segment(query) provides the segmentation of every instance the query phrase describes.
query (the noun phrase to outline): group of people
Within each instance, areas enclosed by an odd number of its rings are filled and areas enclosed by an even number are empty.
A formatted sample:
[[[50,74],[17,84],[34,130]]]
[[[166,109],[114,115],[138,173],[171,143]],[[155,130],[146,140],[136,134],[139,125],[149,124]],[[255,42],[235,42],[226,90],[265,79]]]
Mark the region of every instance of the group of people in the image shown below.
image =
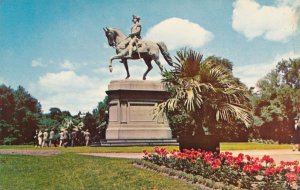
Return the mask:
[[[59,147],[63,146],[65,147],[70,146],[74,146],[77,139],[79,139],[80,134],[81,133],[77,131],[73,131],[71,132],[65,129],[61,129],[60,133],[59,134],[59,145],[57,141],[56,141],[54,129],[50,129],[52,130],[48,133],[48,132],[47,128],[46,130],[36,130],[34,137],[34,143],[35,147],[39,147],[41,148],[46,146],[51,147],[53,144],[56,145],[58,144]],[[83,135],[85,143],[85,146],[88,146],[90,142],[90,133],[87,128],[87,130],[85,131],[81,131],[82,136]]]
[[[51,147],[52,144],[54,139],[54,133],[55,135],[53,128],[48,134],[48,130],[36,130],[34,137],[34,143],[35,147],[44,147],[45,145],[49,147]]]

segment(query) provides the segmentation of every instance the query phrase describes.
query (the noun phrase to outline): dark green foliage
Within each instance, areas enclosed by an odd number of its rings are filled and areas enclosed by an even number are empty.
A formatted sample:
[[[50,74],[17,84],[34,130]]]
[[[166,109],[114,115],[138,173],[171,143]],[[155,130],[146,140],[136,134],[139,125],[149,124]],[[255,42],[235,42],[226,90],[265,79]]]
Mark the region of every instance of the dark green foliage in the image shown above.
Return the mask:
[[[107,125],[108,119],[108,97],[106,96],[103,101],[99,102],[97,108],[93,110],[93,115],[92,113],[93,118],[95,118],[98,125],[97,124],[98,133],[98,137],[94,137],[97,139],[97,138],[104,139],[105,137],[105,133]]]
[[[20,85],[17,90],[14,90],[9,87],[4,86],[6,85],[1,85],[0,88],[0,132],[1,130],[0,137],[0,144],[15,144],[28,143],[32,141],[32,138],[37,127],[39,118],[41,115],[41,106],[37,99],[33,97]]]
[[[256,116],[255,121],[254,135],[256,138],[271,139],[281,142],[291,142],[292,138],[299,136],[299,131],[295,131],[294,127],[295,123],[295,118],[300,117],[300,59],[290,59],[288,60],[283,60],[277,64],[276,69],[270,72],[267,76],[260,80],[257,84],[259,91],[253,95],[254,112]]]
[[[99,103],[97,107],[93,112],[93,114],[88,113],[82,118],[78,115],[72,116],[69,111],[62,111],[56,107],[50,108],[49,113],[45,114],[41,113],[41,106],[37,99],[33,98],[21,85],[15,90],[2,84],[0,87],[0,144],[27,144],[33,142],[33,138],[36,130],[47,130],[48,132],[53,128],[55,132],[55,139],[59,138],[58,134],[62,128],[67,128],[70,132],[83,121],[84,127],[82,130],[88,129],[93,137],[96,137],[100,138],[99,132],[104,133],[106,125],[107,96],[103,101]],[[72,125],[66,126],[67,121],[72,121]]]
[[[49,117],[46,116],[48,115],[45,115],[39,119],[39,121],[38,125],[40,129],[49,129],[47,130],[55,129],[59,129],[57,128],[61,125],[60,124],[57,120],[55,120]]]
[[[175,136],[180,136],[195,142],[200,141],[206,137],[202,136],[213,134],[219,140],[238,141],[247,139],[248,131],[246,127],[251,127],[253,120],[251,110],[251,103],[249,99],[250,95],[245,85],[240,82],[239,79],[235,78],[232,73],[232,63],[228,60],[212,56],[204,59],[202,55],[192,50],[186,49],[177,52],[177,62],[171,70],[163,72],[163,80],[171,94],[171,98],[157,106],[156,113],[166,112],[172,129]]]
[[[92,136],[92,140],[95,141],[95,140],[99,141],[99,132],[97,118],[92,115],[92,114],[88,112],[83,119],[84,126],[84,130],[87,130],[88,129]]]

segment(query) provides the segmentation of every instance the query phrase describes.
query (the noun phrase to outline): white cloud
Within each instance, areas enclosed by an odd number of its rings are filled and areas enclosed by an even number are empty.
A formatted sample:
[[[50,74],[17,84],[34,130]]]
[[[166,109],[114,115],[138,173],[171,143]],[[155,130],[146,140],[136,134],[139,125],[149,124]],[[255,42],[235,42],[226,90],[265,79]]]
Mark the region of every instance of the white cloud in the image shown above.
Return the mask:
[[[66,59],[65,61],[64,59],[64,62],[60,64],[60,66],[62,69],[75,70],[77,67],[75,64],[70,61]]]
[[[47,65],[43,63],[42,64],[42,60],[43,59],[40,58],[32,60],[31,65],[33,67],[46,67]]]
[[[296,5],[295,3],[293,6],[288,6],[287,0],[278,1],[276,6],[265,6],[261,5],[254,0],[237,0],[234,4],[234,8],[232,18],[232,25],[233,29],[245,35],[248,39],[252,39],[256,37],[263,36],[265,39],[273,41],[285,41],[291,36],[296,34],[298,25],[299,14],[297,14]]]
[[[240,78],[242,82],[246,84],[249,87],[255,87],[257,81],[267,75],[271,70],[275,69],[278,62],[284,59],[286,60],[290,58],[299,58],[300,56],[300,52],[296,53],[291,52],[287,52],[287,53],[280,55],[275,56],[275,58],[266,63],[254,64],[239,66],[235,66],[233,70],[234,75]]]
[[[63,110],[69,110],[72,114],[76,114],[80,111],[84,112],[91,111],[97,106],[97,103],[103,99],[105,95],[105,91],[107,88],[107,84],[97,78],[93,78],[85,75],[79,75],[72,71],[63,71],[58,73],[48,73],[45,75],[41,76],[36,84],[31,84],[30,89],[40,101],[45,112],[48,112],[51,107],[57,107]]]
[[[98,102],[103,100],[106,95],[107,86],[111,80],[119,80],[126,76],[125,70],[122,65],[118,65],[114,66],[116,73],[113,73],[107,77],[108,68],[98,70],[99,76],[93,77],[79,74],[73,71],[63,71],[56,73],[48,73],[40,77],[36,83],[32,83],[29,87],[29,91],[41,102],[43,111],[47,113],[51,107],[57,107],[62,110],[66,110],[70,111],[73,115],[78,113],[79,111],[84,112],[91,111],[97,106]],[[138,65],[134,65],[130,68],[132,72],[131,79],[141,79],[145,69],[146,69],[146,66]],[[149,76],[148,74],[147,80],[160,80],[161,78],[159,72],[153,71]],[[1,77],[0,80],[1,83]]]
[[[151,28],[146,32],[145,39],[149,40],[158,41],[164,41],[170,50],[187,46],[195,48],[200,47],[204,45],[213,39],[213,34],[202,27],[196,23],[191,22],[188,20],[183,19],[174,17],[175,18],[170,18],[163,21],[159,23]]]

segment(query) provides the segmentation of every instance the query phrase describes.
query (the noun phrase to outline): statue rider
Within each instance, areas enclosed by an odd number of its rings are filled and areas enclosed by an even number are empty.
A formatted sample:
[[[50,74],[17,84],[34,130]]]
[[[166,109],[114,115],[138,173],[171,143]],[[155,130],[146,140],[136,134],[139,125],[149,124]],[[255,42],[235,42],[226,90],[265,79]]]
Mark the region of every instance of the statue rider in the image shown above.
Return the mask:
[[[132,20],[133,24],[131,28],[131,32],[128,37],[129,38],[130,38],[129,44],[128,44],[127,48],[128,52],[128,56],[125,57],[129,58],[132,58],[132,54],[134,46],[136,46],[136,48],[138,48],[137,45],[139,39],[140,41],[141,37],[141,26],[139,22],[140,21],[140,17],[135,15],[134,14]]]

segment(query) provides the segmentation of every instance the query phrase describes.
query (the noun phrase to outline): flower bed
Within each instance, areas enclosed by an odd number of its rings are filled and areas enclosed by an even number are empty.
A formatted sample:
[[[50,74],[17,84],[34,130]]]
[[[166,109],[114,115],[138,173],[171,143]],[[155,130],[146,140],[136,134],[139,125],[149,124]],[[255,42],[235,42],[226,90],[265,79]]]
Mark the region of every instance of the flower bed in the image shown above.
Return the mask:
[[[266,155],[261,158],[253,157],[248,155],[240,154],[238,156],[234,156],[229,152],[221,152],[220,154],[198,150],[185,150],[182,152],[175,150],[170,152],[163,148],[159,147],[155,147],[155,154],[150,153],[146,150],[144,150],[144,160],[151,162],[160,166],[163,166],[177,170],[180,170],[193,175],[211,179],[211,180],[227,184],[231,184],[241,188],[250,189],[296,189],[300,187],[300,167],[298,161],[288,162],[281,161],[279,165],[276,165],[274,161],[270,156]]]

